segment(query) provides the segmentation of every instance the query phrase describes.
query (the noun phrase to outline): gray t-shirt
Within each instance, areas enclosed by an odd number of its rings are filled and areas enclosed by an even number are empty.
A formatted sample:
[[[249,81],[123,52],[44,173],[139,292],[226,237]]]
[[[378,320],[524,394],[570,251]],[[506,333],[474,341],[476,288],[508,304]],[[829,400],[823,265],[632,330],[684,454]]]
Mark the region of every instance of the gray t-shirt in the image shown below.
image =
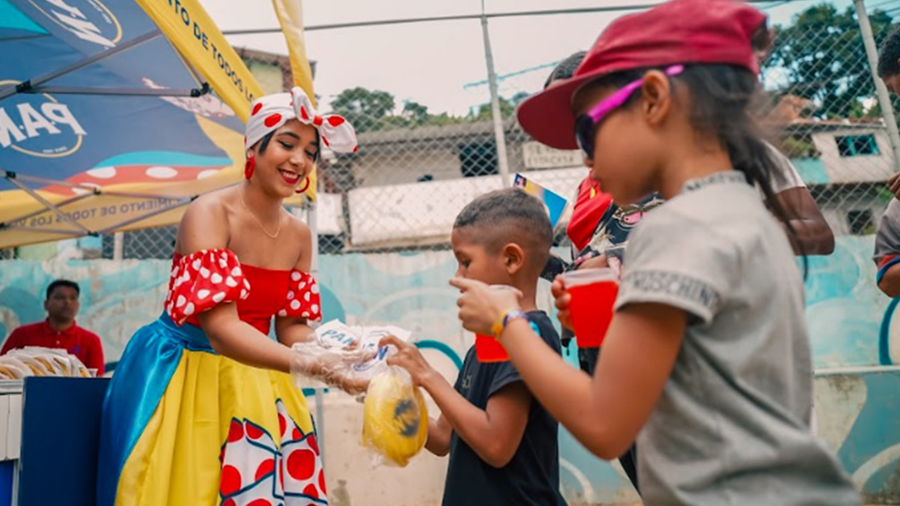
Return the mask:
[[[647,505],[847,506],[860,504],[860,498],[834,456],[810,432],[813,373],[809,338],[805,324],[803,283],[786,236],[740,172],[726,172],[689,182],[681,193],[642,219],[631,235],[616,310],[633,303],[659,303],[682,309],[691,315],[673,371],[654,410],[638,438],[638,465],[642,496]]]
[[[765,145],[769,151],[770,156],[777,169],[773,171],[769,174],[771,188],[774,194],[777,194],[790,189],[797,188],[807,188],[801,177],[787,156],[766,141]]]

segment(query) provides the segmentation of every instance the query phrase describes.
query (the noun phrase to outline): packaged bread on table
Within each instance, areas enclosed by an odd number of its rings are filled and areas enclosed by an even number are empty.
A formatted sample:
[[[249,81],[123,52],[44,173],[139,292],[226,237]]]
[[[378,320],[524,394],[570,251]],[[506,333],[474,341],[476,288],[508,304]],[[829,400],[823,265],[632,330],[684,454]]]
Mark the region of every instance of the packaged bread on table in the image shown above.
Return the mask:
[[[9,356],[14,358],[20,362],[30,370],[33,376],[40,377],[46,377],[55,375],[52,371],[47,369],[44,364],[38,361],[32,356],[25,354],[13,354],[16,352],[12,352]]]
[[[76,356],[69,354],[66,350],[37,347],[27,347],[11,351],[6,357],[19,361],[32,372],[34,376],[88,377],[92,377],[84,365]]]
[[[3,379],[23,379],[29,376],[33,376],[33,371],[20,361],[12,357],[6,356],[0,356],[0,372],[3,372]]]

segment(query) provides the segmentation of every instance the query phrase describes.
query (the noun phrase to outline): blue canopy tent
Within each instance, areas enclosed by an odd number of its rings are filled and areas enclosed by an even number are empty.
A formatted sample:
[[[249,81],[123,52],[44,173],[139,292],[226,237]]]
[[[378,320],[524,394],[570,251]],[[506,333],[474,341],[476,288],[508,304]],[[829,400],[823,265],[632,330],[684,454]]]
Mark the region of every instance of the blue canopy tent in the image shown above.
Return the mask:
[[[237,182],[243,162],[243,119],[251,99],[260,90],[252,76],[196,1],[174,2],[163,0],[32,0],[0,0],[0,177],[0,248],[80,236],[176,223],[186,205],[194,196]]]

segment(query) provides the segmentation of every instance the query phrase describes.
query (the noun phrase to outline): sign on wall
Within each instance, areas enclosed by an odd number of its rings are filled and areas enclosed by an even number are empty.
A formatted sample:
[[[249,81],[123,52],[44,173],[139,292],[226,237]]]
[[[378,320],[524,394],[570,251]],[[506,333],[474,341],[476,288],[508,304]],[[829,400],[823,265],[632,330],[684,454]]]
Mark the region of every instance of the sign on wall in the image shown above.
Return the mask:
[[[525,168],[534,169],[554,168],[565,167],[578,166],[583,164],[583,156],[579,150],[559,150],[551,148],[537,142],[527,142],[522,145]]]

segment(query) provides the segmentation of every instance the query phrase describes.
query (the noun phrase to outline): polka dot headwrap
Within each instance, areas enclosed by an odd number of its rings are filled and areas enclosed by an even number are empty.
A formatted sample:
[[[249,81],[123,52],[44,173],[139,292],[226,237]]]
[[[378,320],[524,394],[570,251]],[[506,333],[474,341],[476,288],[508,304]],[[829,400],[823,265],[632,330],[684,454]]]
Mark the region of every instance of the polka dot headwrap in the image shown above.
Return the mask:
[[[319,115],[306,94],[301,87],[294,87],[290,93],[280,93],[268,95],[254,100],[251,105],[251,113],[246,126],[245,148],[249,149],[269,133],[274,131],[292,119],[298,119],[301,123],[314,126],[318,131],[322,144],[335,152],[344,153],[355,152],[357,148],[357,139],[354,127],[340,115]]]

